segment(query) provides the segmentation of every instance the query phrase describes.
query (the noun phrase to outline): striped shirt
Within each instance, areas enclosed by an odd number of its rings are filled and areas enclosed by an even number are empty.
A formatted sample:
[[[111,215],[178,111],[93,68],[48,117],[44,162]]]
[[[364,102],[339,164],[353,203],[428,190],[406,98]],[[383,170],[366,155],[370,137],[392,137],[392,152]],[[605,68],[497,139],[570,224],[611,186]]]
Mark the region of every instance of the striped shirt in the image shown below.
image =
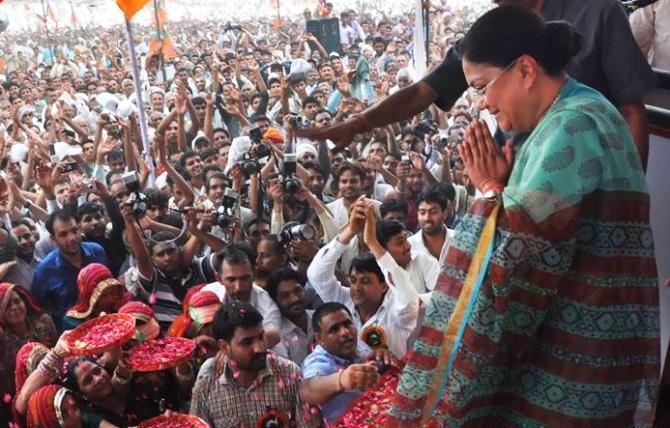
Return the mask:
[[[142,287],[138,290],[143,298],[149,302],[161,327],[167,328],[174,319],[182,313],[182,300],[188,290],[194,286],[211,282],[215,280],[215,271],[213,267],[212,259],[213,255],[194,259],[185,273],[179,281],[168,277],[160,270],[155,267],[150,278],[146,278],[139,272],[139,281]]]

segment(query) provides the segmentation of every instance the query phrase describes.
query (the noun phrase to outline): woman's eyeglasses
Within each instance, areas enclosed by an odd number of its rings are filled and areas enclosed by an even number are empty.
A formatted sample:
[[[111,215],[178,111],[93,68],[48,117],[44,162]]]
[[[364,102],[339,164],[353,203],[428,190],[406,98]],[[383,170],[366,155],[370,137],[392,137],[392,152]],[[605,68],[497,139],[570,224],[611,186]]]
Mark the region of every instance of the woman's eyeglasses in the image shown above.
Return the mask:
[[[488,90],[501,76],[514,67],[514,66],[518,61],[520,57],[514,60],[509,64],[493,79],[489,83],[484,86],[480,88],[472,88],[477,95],[481,97],[485,97]]]

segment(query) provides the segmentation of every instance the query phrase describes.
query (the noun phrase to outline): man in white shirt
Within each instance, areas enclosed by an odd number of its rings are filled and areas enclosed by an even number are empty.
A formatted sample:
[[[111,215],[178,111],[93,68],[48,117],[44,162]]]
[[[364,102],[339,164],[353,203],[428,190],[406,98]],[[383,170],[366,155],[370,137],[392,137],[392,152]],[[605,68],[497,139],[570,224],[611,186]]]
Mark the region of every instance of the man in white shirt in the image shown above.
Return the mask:
[[[438,262],[439,267],[443,266],[450,243],[454,236],[455,232],[445,226],[445,220],[447,219],[449,211],[449,200],[446,193],[435,187],[431,187],[420,194],[418,201],[418,207],[417,211],[420,228],[418,232],[407,239],[411,246],[413,253],[424,252],[434,257]]]
[[[382,220],[378,222],[373,210],[368,207],[364,235],[365,243],[376,258],[389,285],[410,284],[424,303],[428,303],[439,276],[439,266],[437,260],[429,254],[419,251],[413,252],[406,236],[406,228],[400,223],[393,220]]]
[[[355,21],[353,21],[351,15],[349,11],[345,11],[340,14],[340,41],[342,44],[351,45],[358,39],[364,41],[366,36],[359,24]]]
[[[349,209],[363,193],[363,188],[367,173],[363,167],[353,163],[345,162],[334,172],[334,179],[337,184],[338,193],[341,197],[326,205],[333,217],[333,221],[338,229],[347,224],[349,220]],[[375,204],[380,204],[377,200]]]
[[[281,314],[278,307],[267,292],[253,283],[254,278],[252,265],[247,254],[237,249],[229,249],[220,254],[220,270],[215,274],[218,281],[207,285],[201,290],[214,292],[222,302],[237,301],[242,301],[250,304],[258,310],[263,317],[263,326],[265,330],[266,344],[270,349],[280,342],[280,332]]]
[[[280,331],[281,337],[281,342],[276,348],[276,352],[299,365],[301,365],[306,356],[310,353],[310,346],[313,342],[312,316],[315,311],[306,309],[305,304],[304,286],[298,273],[290,268],[280,268],[272,273],[267,279],[266,290],[279,308],[281,313]]]
[[[418,317],[419,301],[417,293],[411,283],[396,281],[392,284],[387,283],[379,266],[372,255],[368,254],[359,255],[352,260],[350,271],[350,287],[343,287],[336,277],[335,270],[337,262],[347,248],[350,241],[359,233],[363,231],[368,203],[364,201],[359,201],[352,212],[352,219],[337,237],[327,245],[321,248],[313,260],[307,272],[309,282],[316,290],[324,302],[338,302],[343,304],[351,311],[359,336],[359,342],[366,343],[367,333],[372,326],[381,327],[386,333],[388,341],[388,348],[397,358],[402,358],[407,349],[407,340],[415,329]]]

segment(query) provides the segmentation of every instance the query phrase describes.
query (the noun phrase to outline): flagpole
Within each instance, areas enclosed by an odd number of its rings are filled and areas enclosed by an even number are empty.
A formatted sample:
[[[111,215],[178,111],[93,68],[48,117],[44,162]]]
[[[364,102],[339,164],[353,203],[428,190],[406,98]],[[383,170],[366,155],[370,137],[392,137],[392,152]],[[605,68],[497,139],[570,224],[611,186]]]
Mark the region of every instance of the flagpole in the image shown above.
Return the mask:
[[[154,10],[156,25],[156,30],[159,42],[159,65],[162,71],[163,77],[163,81],[167,83],[166,70],[165,70],[163,54],[163,37],[160,25],[159,19],[158,4],[158,0],[153,0]]]
[[[126,27],[126,35],[128,44],[129,54],[131,62],[133,79],[138,110],[140,128],[144,152],[144,158],[150,171],[149,178],[149,187],[154,187],[155,183],[155,173],[152,155],[151,153],[146,118],[142,96],[141,86],[137,61],[132,30],[132,25],[129,19],[125,19]]]
[[[52,46],[50,35],[48,28],[48,24],[47,11],[45,3],[45,0],[41,0],[42,9],[43,13],[43,17],[48,48],[49,49],[51,65],[53,66],[55,63],[54,52]]]

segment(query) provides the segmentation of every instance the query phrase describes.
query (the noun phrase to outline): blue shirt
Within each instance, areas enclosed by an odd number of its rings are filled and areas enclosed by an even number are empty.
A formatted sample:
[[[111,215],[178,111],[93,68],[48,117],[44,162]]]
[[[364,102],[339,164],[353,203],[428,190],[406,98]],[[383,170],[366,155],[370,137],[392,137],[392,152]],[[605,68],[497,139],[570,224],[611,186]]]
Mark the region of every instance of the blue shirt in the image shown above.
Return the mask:
[[[31,290],[34,296],[52,317],[58,330],[62,332],[62,322],[65,312],[76,302],[77,294],[77,277],[81,268],[76,267],[62,257],[59,249],[55,249],[42,259],[36,269]],[[81,244],[82,254],[82,268],[87,265],[93,263],[107,264],[107,257],[105,251],[98,243],[84,242]]]
[[[331,354],[318,344],[312,353],[307,356],[303,362],[302,367],[303,379],[309,379],[318,376],[327,376],[347,367],[351,364],[357,363],[359,361],[350,361]],[[325,403],[321,405],[322,414],[327,420],[329,424],[334,423],[346,410],[349,405],[361,392],[360,390],[345,390],[335,395]]]

